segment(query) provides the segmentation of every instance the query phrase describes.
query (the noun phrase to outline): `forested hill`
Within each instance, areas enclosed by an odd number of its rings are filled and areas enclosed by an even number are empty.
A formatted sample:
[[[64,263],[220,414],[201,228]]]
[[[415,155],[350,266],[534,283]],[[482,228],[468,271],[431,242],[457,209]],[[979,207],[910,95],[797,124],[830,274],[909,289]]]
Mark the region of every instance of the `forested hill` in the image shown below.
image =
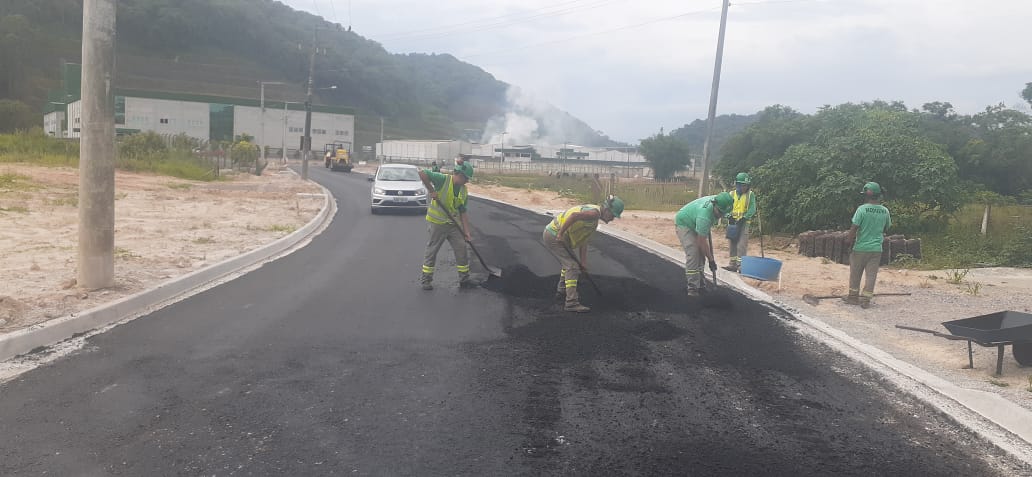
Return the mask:
[[[316,86],[337,85],[336,89],[319,91],[319,100],[326,104],[355,107],[359,112],[359,133],[369,128],[379,131],[379,117],[386,117],[388,136],[459,137],[461,130],[482,128],[489,117],[505,111],[508,85],[479,68],[448,55],[390,54],[378,43],[311,14],[295,10],[274,0],[119,0],[117,13],[118,69],[115,82],[122,87],[249,97],[257,96],[256,80],[289,82],[288,86],[267,88],[268,97],[295,101],[301,98],[308,71],[308,53],[314,41],[319,48],[315,78]],[[0,99],[21,101],[35,114],[46,100],[47,91],[57,86],[61,61],[79,62],[83,0],[3,0],[0,4]],[[582,121],[575,120],[570,132],[571,140],[588,145],[601,145],[608,142]]]

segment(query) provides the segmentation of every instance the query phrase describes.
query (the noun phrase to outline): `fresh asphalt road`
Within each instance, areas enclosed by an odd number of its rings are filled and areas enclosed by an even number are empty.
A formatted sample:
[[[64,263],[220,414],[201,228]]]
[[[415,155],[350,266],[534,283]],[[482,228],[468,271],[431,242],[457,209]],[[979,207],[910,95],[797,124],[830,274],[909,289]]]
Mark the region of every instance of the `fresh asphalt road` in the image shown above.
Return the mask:
[[[590,267],[607,296],[584,295],[595,311],[588,315],[565,315],[551,299],[557,265],[538,240],[547,218],[478,201],[471,206],[475,240],[489,262],[505,267],[506,277],[487,288],[459,291],[449,246],[442,249],[436,290],[424,293],[417,284],[427,225],[420,215],[370,215],[365,176],[329,172],[314,166],[311,175],[338,197],[338,214],[327,230],[302,249],[242,277],[89,339],[82,350],[0,385],[0,475],[682,475],[987,475],[1017,473],[1015,465],[993,448],[841,356],[790,331],[777,312],[735,296],[733,307],[707,308],[682,296],[682,269],[605,236],[592,245]]]

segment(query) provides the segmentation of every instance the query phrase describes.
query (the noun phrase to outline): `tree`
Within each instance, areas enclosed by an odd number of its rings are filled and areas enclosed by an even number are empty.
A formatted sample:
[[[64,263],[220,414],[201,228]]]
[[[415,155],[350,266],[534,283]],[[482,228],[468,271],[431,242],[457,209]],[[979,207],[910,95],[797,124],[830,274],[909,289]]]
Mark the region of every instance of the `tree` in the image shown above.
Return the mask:
[[[922,228],[927,220],[939,222],[958,209],[962,201],[956,165],[940,146],[919,136],[914,115],[891,104],[887,108],[877,104],[859,105],[847,104],[832,108],[824,108],[813,118],[819,128],[813,140],[790,147],[783,156],[770,161],[757,169],[754,183],[762,184],[766,207],[766,218],[774,228],[795,231],[810,229],[845,227],[860,199],[860,187],[867,181],[879,182],[886,193],[899,230]]]
[[[39,126],[41,121],[39,116],[30,108],[25,104],[20,101],[6,100],[0,100],[0,133],[9,133],[21,130],[27,130],[35,126]]]
[[[682,170],[690,163],[689,148],[687,144],[669,135],[665,135],[661,132],[658,134],[642,140],[641,139],[640,150],[653,169],[656,179],[664,180],[673,177],[675,173]]]
[[[720,151],[720,159],[714,167],[714,175],[729,181],[739,172],[750,171],[784,154],[790,146],[804,142],[813,135],[813,129],[808,120],[808,116],[798,112],[787,106],[773,105],[766,108],[757,115],[757,120],[742,132],[730,138]]]
[[[1024,89],[1021,94],[1022,98],[1032,106],[1032,82],[1026,83],[1026,87]]]

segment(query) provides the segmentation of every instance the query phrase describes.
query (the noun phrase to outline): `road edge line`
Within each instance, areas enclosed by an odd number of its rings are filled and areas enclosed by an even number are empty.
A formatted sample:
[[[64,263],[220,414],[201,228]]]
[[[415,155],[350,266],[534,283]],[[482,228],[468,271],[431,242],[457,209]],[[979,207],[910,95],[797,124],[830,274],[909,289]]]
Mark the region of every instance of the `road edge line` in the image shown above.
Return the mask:
[[[1032,466],[1032,412],[1001,396],[985,391],[961,387],[912,364],[905,362],[874,346],[863,343],[845,332],[779,301],[770,295],[748,285],[737,274],[718,268],[718,280],[730,286],[736,291],[756,301],[771,307],[793,318],[796,323],[787,322],[800,333],[815,339],[886,378],[896,387],[930,406],[946,418],[958,424],[1027,465]],[[683,267],[684,257],[676,249],[644,237],[617,229],[611,225],[599,224],[598,231]],[[548,209],[534,209],[479,195],[469,194],[474,198],[547,216]],[[965,412],[961,413],[954,406],[960,406]]]
[[[321,210],[312,220],[288,235],[250,251],[209,266],[163,282],[152,288],[77,313],[36,324],[23,329],[0,335],[0,362],[37,350],[121,321],[145,310],[151,312],[204,290],[207,285],[274,257],[279,258],[299,249],[297,245],[321,233],[333,219],[336,209],[336,202],[331,192],[320,184],[312,182],[322,188],[324,201]]]

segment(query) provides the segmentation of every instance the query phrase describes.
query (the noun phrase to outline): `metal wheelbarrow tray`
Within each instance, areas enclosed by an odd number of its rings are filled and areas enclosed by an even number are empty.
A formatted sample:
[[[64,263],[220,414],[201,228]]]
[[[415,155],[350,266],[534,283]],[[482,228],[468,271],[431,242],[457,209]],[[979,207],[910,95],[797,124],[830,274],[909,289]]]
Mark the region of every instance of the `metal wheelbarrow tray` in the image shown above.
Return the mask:
[[[968,342],[969,368],[973,368],[973,357],[972,342],[985,347],[998,347],[996,375],[1002,375],[1002,363],[1005,345],[1012,345],[1012,353],[1016,361],[1023,366],[1032,366],[1032,314],[1013,311],[1003,311],[994,313],[968,318],[943,322],[942,324],[951,334],[941,333],[936,331],[900,325],[896,325],[897,328],[928,333],[951,340],[964,340]]]

